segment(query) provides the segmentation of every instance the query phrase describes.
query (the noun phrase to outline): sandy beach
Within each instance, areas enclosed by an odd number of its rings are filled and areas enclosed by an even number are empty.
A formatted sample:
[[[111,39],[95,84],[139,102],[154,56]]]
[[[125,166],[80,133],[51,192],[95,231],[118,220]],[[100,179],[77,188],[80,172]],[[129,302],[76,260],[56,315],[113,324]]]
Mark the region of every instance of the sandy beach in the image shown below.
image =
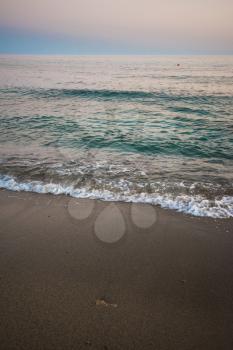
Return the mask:
[[[74,211],[74,201],[70,197],[6,191],[1,189],[0,196],[0,329],[1,349],[31,349],[63,349],[204,349],[233,349],[233,305],[232,301],[233,289],[233,240],[232,219],[217,220],[206,218],[194,217],[163,209],[144,206],[133,206],[129,203],[115,203],[79,200],[77,215]],[[110,210],[103,212],[110,205]]]

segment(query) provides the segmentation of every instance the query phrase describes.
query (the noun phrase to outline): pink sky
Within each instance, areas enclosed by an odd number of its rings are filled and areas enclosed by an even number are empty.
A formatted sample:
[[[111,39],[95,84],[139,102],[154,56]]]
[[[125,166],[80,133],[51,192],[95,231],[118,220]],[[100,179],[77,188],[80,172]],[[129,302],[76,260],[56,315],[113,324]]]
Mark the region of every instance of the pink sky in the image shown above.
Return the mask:
[[[233,46],[233,0],[227,0],[111,0],[0,0],[0,26],[40,33],[44,35],[63,35],[74,38],[106,40],[118,43],[135,44],[143,49],[161,47],[175,49],[189,46],[201,50],[205,48],[216,50],[231,50]]]

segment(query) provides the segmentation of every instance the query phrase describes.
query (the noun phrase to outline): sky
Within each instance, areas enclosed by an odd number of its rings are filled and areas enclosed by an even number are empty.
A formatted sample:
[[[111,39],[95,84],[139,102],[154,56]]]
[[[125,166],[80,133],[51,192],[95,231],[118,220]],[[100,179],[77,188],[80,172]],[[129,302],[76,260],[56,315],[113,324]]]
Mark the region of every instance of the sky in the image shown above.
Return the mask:
[[[0,0],[0,53],[39,54],[233,54],[233,0]]]

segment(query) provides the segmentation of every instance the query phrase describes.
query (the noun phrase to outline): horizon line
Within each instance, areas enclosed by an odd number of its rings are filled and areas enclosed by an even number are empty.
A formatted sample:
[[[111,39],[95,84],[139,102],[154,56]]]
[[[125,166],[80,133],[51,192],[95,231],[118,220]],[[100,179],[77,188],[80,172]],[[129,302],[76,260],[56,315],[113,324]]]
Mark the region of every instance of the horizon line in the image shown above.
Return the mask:
[[[6,56],[233,56],[233,53],[180,53],[30,53],[24,52],[26,53],[16,52],[0,52],[1,56],[5,55]]]

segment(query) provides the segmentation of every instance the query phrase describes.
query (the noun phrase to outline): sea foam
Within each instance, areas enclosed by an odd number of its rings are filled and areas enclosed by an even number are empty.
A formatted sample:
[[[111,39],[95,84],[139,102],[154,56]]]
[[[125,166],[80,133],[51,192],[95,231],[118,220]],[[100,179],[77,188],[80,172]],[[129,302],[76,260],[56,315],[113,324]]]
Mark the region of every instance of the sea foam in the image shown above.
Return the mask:
[[[182,195],[172,196],[171,194],[145,193],[141,193],[137,195],[128,193],[117,193],[107,190],[103,190],[87,188],[76,188],[70,184],[66,186],[58,183],[44,183],[40,181],[20,182],[14,177],[6,175],[0,175],[0,188],[2,188],[14,191],[19,191],[34,192],[43,194],[48,193],[55,195],[60,195],[62,194],[77,198],[83,198],[98,199],[108,201],[120,201],[138,203],[144,203],[161,206],[163,208],[172,209],[196,216],[216,218],[228,218],[233,217],[233,196],[225,196],[219,197],[213,200],[209,200],[200,195]]]

